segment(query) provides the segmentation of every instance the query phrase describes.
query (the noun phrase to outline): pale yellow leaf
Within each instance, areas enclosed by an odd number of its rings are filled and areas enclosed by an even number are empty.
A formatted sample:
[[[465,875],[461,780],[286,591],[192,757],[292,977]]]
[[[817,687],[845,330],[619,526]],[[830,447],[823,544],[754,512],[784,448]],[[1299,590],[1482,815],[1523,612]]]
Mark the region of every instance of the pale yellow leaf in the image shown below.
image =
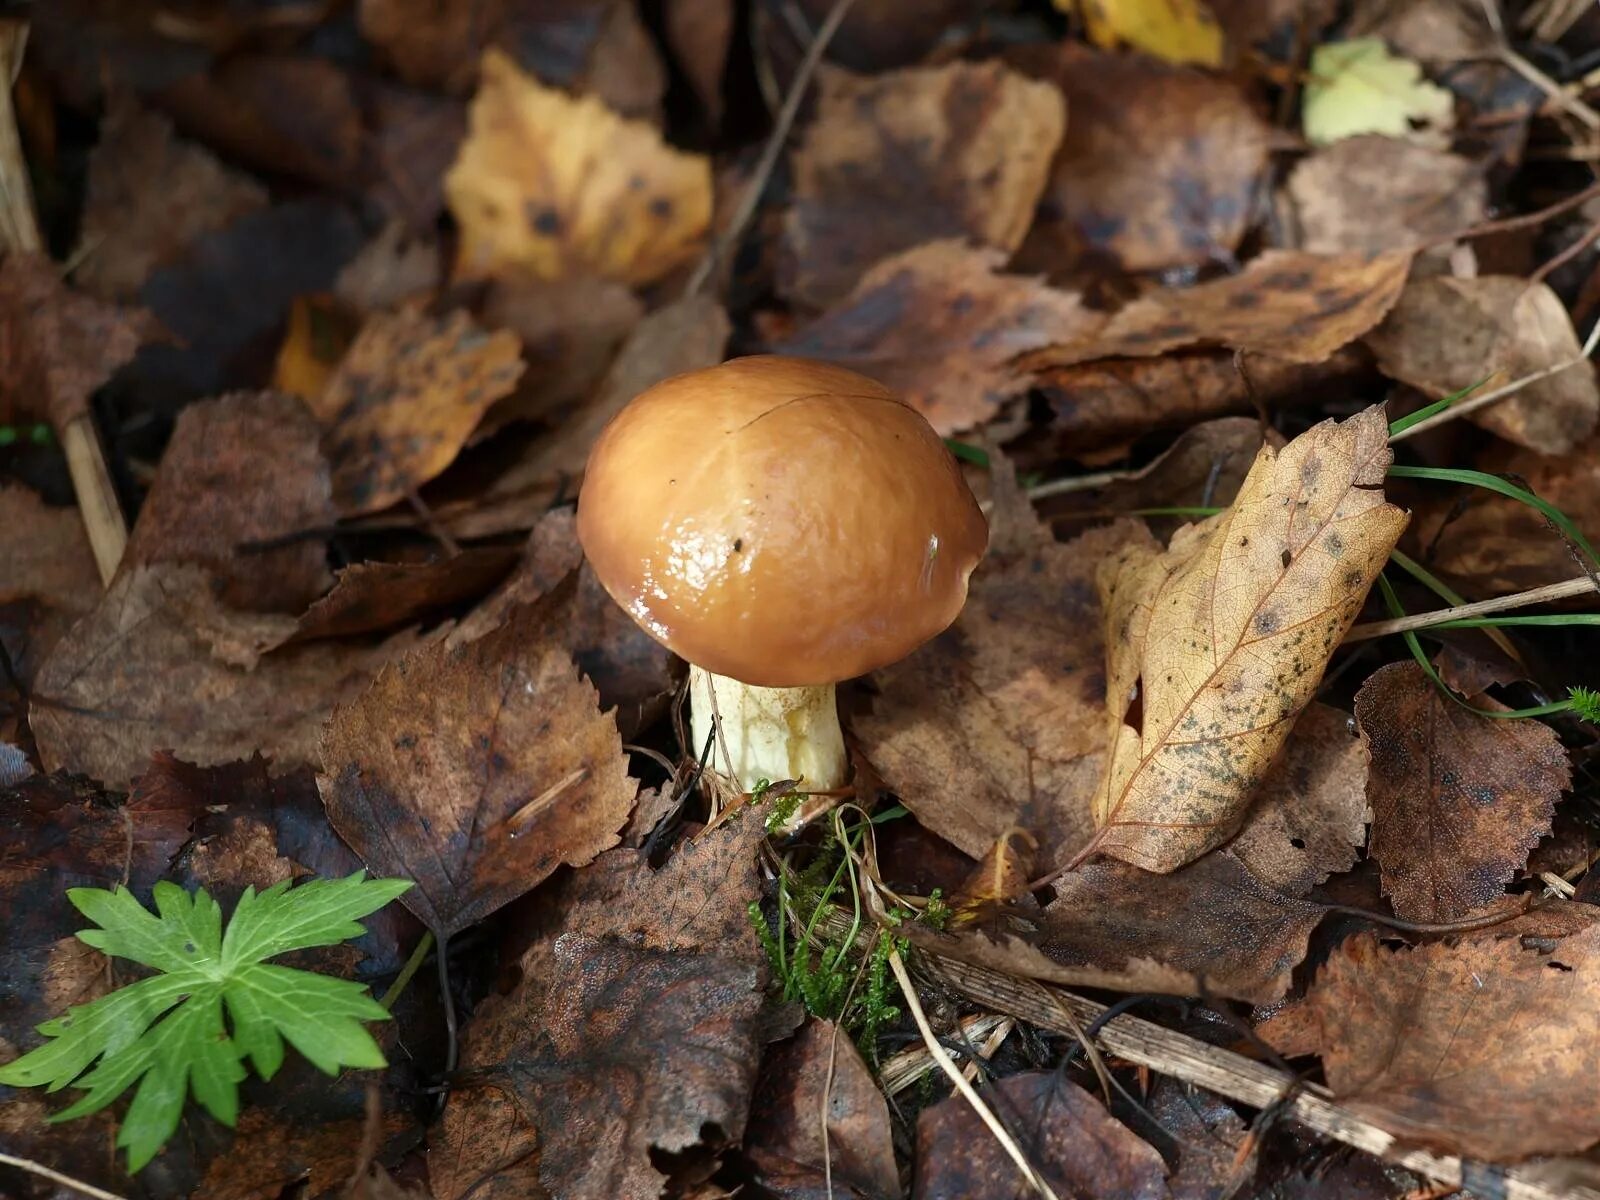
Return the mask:
[[[1306,140],[1323,146],[1347,137],[1365,134],[1405,137],[1445,131],[1453,124],[1454,110],[1452,94],[1424,79],[1418,63],[1392,54],[1380,38],[1366,38],[1322,44],[1312,53],[1301,113]]]
[[[1102,565],[1100,578],[1107,623],[1107,694],[1111,750],[1093,804],[1100,851],[1147,869],[1166,873],[1199,857],[1232,835],[1301,710],[1311,701],[1330,656],[1350,625],[1406,522],[1406,513],[1383,500],[1382,483],[1391,458],[1383,409],[1375,406],[1342,423],[1323,422],[1279,450],[1263,446],[1233,505],[1218,516],[1180,530],[1164,553],[1135,542]]]
[[[1090,42],[1103,48],[1128,45],[1169,62],[1217,67],[1223,63],[1224,33],[1204,0],[1075,0],[1056,0],[1057,6],[1065,11],[1075,7],[1080,10]]]
[[[621,118],[593,96],[576,97],[541,84],[498,49],[484,55],[479,90],[472,104],[470,133],[445,181],[446,196],[461,232],[457,271],[463,277],[505,276],[515,271],[553,282],[589,275],[636,285],[652,282],[697,254],[709,225],[713,199],[709,159],[671,149],[651,124]]]

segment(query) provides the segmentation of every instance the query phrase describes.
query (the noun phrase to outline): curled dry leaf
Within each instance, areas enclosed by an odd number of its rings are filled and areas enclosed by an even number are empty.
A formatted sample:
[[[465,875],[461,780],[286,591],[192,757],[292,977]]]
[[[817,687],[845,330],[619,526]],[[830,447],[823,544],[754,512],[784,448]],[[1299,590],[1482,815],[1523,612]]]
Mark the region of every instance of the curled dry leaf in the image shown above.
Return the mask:
[[[1600,1037],[1600,923],[1532,947],[1519,937],[1485,937],[1390,950],[1366,933],[1341,944],[1318,975],[1309,996],[1322,1030],[1322,1055],[1329,1086],[1339,1099],[1402,1140],[1438,1151],[1494,1162],[1581,1151],[1600,1140],[1600,1095],[1590,1086]]]
[[[1115,1118],[1094,1097],[1053,1070],[1016,1074],[992,1084],[981,1093],[1055,1194],[1086,1200],[1167,1200],[1166,1167],[1158,1152]],[[914,1200],[1004,1200],[1031,1192],[1014,1163],[964,1097],[953,1096],[923,1111],[918,1119]]]
[[[304,607],[325,590],[329,580],[324,539],[316,533],[331,527],[335,519],[329,468],[319,445],[320,429],[305,407],[294,397],[271,392],[237,394],[186,406],[179,416],[125,552],[122,570],[158,563],[189,563],[205,567],[221,585],[228,604],[264,611],[292,611]],[[280,540],[285,543],[265,550],[248,545]]]
[[[1383,500],[1382,482],[1391,457],[1383,409],[1374,407],[1342,423],[1323,422],[1278,451],[1265,446],[1230,509],[1206,522],[1180,530],[1165,553],[1130,545],[1100,568],[1107,623],[1107,702],[1111,721],[1109,757],[1092,803],[1101,850],[1150,870],[1170,871],[1218,845],[1234,832],[1256,788],[1321,679],[1322,673],[1404,527],[1406,514]]]
[[[696,254],[709,226],[712,201],[711,171],[707,159],[673,150],[651,126],[622,118],[593,96],[576,98],[537,82],[498,49],[484,54],[479,90],[471,108],[471,132],[445,182],[450,208],[462,230],[457,272],[464,277],[496,276],[514,270],[555,282],[586,274],[635,285],[651,283]]]
[[[519,558],[515,547],[487,546],[467,549],[453,556],[422,563],[359,563],[339,571],[332,590],[317,600],[298,620],[290,642],[304,642],[397,628],[485,595],[509,573]]]
[[[1295,244],[1304,251],[1322,254],[1353,252],[1377,253],[1408,248],[1464,230],[1486,218],[1487,186],[1482,169],[1470,159],[1396,138],[1368,135],[1345,139],[1301,159],[1288,178],[1284,193],[1296,233]]]
[[[143,109],[126,95],[114,98],[102,123],[99,142],[89,156],[86,191],[73,281],[89,293],[111,301],[134,298],[155,267],[180,257],[197,237],[229,224],[234,218],[266,206],[269,194],[258,182],[225,166],[204,148],[176,139],[170,120]]]
[[[1546,284],[1509,276],[1481,276],[1465,280],[1446,276],[1418,279],[1408,285],[1385,321],[1365,338],[1384,373],[1438,399],[1485,382],[1492,388],[1562,363],[1578,364],[1543,378],[1501,401],[1467,414],[1469,419],[1514,443],[1547,454],[1565,454],[1592,432],[1600,415],[1600,389],[1591,365],[1581,360],[1581,347],[1564,304]]]
[[[1022,243],[1047,177],[1051,157],[1064,129],[1064,106],[1059,92],[1051,85],[1024,78],[999,63],[956,62],[942,67],[906,69],[865,78],[834,69],[821,76],[817,115],[794,154],[795,200],[787,219],[785,237],[789,260],[788,294],[814,307],[828,306],[850,293],[874,263],[936,239],[963,239],[1000,250],[999,262]]]
[[[436,640],[389,664],[358,699],[335,710],[322,735],[320,785],[332,824],[378,875],[415,879],[403,902],[440,937],[448,937],[531,889],[562,864],[581,865],[615,842],[635,797],[614,719],[600,710],[594,688],[580,677],[567,649],[561,620],[568,597],[561,588],[485,637],[453,649]]]
[[[156,329],[147,312],[122,309],[73,291],[61,283],[58,268],[46,258],[32,253],[10,252],[0,264],[0,423],[47,419],[59,428],[87,411],[89,396],[130,360]]]
[[[1416,663],[1405,662],[1386,665],[1369,678],[1356,696],[1356,713],[1372,765],[1367,788],[1373,821],[1370,851],[1381,867],[1383,885],[1398,915],[1411,921],[1442,922],[1459,919],[1499,898],[1514,873],[1526,864],[1529,851],[1551,828],[1556,800],[1571,783],[1571,767],[1554,731],[1538,721],[1497,719],[1479,715],[1445,694]],[[1480,708],[1504,708],[1482,695],[1472,702]]]
[[[1254,258],[1239,274],[1187,288],[1159,288],[1125,307],[1085,337],[1025,356],[1024,366],[1039,369],[1119,356],[1152,356],[1185,346],[1213,344],[1296,363],[1320,363],[1374,327],[1395,304],[1406,281],[1411,259],[1409,250],[1384,254],[1319,255],[1274,249]]]
[[[154,751],[168,748],[187,760],[205,765],[240,759],[260,749],[283,768],[314,761],[317,731],[332,706],[359,691],[382,662],[410,639],[402,637],[378,646],[324,644],[289,649],[264,658],[250,671],[224,661],[241,662],[279,623],[224,608],[215,600],[212,579],[198,567],[161,563],[120,574],[99,603],[52,652],[37,677],[30,719],[46,769],[69,769],[120,788],[142,771]]]
[[[341,514],[352,515],[374,511],[396,501],[449,466],[488,408],[511,391],[523,369],[516,337],[506,331],[485,334],[460,310],[440,319],[407,312],[380,315],[369,320],[348,351],[324,393],[311,403],[325,430],[323,444],[333,470],[333,499]]]
[[[1070,115],[1036,219],[1020,257],[1023,266],[1059,272],[1084,260],[1129,271],[1154,271],[1228,260],[1254,219],[1267,161],[1269,127],[1232,80],[1143,58],[1096,53],[1066,41],[1041,56],[1018,64],[1062,88]]]
[[[855,291],[775,349],[782,353],[821,358],[851,367],[894,388],[944,436],[970,428],[993,417],[1005,401],[1027,389],[1030,375],[1015,364],[1018,354],[1075,338],[1098,325],[1101,319],[1083,306],[1077,295],[1055,290],[1032,278],[995,274],[1005,255],[944,240],[924,245],[877,264],[864,275]]]

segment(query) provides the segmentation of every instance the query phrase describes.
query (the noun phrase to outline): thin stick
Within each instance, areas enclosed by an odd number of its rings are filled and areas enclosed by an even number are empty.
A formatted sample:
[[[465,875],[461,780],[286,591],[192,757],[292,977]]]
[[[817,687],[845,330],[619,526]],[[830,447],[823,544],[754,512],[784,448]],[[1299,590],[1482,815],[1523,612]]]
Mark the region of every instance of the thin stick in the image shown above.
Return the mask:
[[[1582,190],[1534,212],[1480,223],[1467,228],[1437,237],[1424,244],[1425,248],[1497,233],[1514,231],[1538,225],[1569,210],[1580,206],[1587,201],[1600,195],[1600,182],[1596,182]]]
[[[1451,621],[1470,618],[1598,592],[1595,583],[1585,576],[1509,595],[1433,611],[1355,625],[1344,638],[1345,643],[1359,641],[1436,626]]]
[[[1508,46],[1502,45],[1497,52],[1502,61],[1542,90],[1547,95],[1547,102],[1564,109],[1592,131],[1600,131],[1600,114],[1575,96],[1568,95],[1562,86],[1522,56]]]
[[[1426,430],[1434,428],[1504,399],[1543,379],[1588,362],[1600,343],[1600,323],[1598,323],[1581,349],[1579,356],[1541,369],[1492,391],[1465,399],[1403,430],[1389,439],[1392,445]]]
[[[1060,1199],[1030,1164],[1020,1148],[995,1115],[964,1076],[945,1050],[932,1030],[898,951],[892,949],[887,959],[930,1054],[972,1107],[1032,1187],[1047,1200]]]
[[[96,1200],[125,1200],[121,1196],[68,1176],[35,1161],[0,1152],[0,1164],[8,1165],[41,1177],[90,1197]]]
[[[837,0],[813,38],[791,84],[785,102],[730,224],[713,243],[686,284],[685,296],[693,296],[702,289],[718,265],[727,259],[742,237],[745,228],[754,215],[796,118],[812,77],[817,69],[827,48],[856,0]]]
[[[1575,258],[1600,237],[1600,222],[1596,222],[1571,244],[1553,256],[1533,272],[1527,280],[1530,285],[1540,282],[1548,278],[1550,274]]]

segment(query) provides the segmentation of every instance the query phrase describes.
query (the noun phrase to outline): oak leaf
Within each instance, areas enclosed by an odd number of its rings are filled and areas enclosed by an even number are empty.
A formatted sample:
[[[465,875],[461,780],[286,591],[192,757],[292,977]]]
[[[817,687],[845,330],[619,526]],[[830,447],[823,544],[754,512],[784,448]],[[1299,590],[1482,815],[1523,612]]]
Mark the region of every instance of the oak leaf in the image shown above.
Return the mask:
[[[1555,732],[1541,722],[1484,717],[1447,696],[1413,661],[1386,665],[1367,679],[1355,698],[1362,738],[1372,753],[1367,793],[1373,813],[1370,854],[1379,861],[1384,887],[1398,915],[1410,921],[1443,922],[1461,918],[1498,898],[1539,839],[1550,831],[1557,799],[1571,783],[1571,766]],[[1479,697],[1472,702],[1479,707],[1499,707],[1491,698]]]
[[[513,268],[553,282],[589,274],[634,285],[650,284],[697,253],[710,223],[713,184],[708,159],[672,149],[652,126],[620,117],[596,97],[572,97],[529,76],[504,52],[492,48],[483,56],[479,89],[471,109],[471,131],[444,183],[450,207],[462,230],[456,270],[463,277],[498,276]]]
[[[1100,568],[1107,623],[1107,699],[1110,723],[1108,764],[1092,801],[1100,849],[1149,870],[1169,872],[1218,845],[1236,830],[1255,790],[1320,681],[1326,665],[1404,527],[1406,514],[1383,500],[1382,482],[1391,457],[1386,419],[1378,406],[1341,423],[1323,422],[1278,451],[1264,446],[1234,503],[1223,514],[1179,531],[1163,554],[1132,544]]]

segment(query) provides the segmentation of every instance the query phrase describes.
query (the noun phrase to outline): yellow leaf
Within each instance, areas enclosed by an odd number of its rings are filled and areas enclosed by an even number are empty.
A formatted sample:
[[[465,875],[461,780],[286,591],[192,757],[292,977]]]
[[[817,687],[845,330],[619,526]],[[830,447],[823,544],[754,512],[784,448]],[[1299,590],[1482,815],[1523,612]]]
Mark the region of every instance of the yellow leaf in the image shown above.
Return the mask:
[[[296,297],[291,305],[286,332],[274,365],[273,389],[310,400],[317,398],[326,387],[358,330],[358,322],[330,296],[314,295]]]
[[[1164,553],[1135,542],[1102,565],[1100,580],[1107,621],[1107,696],[1111,747],[1094,803],[1098,850],[1149,870],[1167,873],[1195,859],[1233,834],[1298,715],[1313,697],[1324,670],[1406,523],[1408,514],[1384,501],[1381,485],[1392,457],[1382,407],[1373,407],[1342,423],[1320,423],[1279,451],[1263,446],[1232,507],[1212,519],[1180,530]]]
[[[1391,54],[1382,39],[1368,38],[1322,44],[1312,53],[1302,107],[1303,130],[1308,141],[1321,146],[1355,135],[1378,134],[1393,137],[1416,136],[1414,122],[1426,132],[1446,131],[1453,123],[1454,103],[1450,92],[1425,80],[1417,63]]]
[[[1077,0],[1090,42],[1108,49],[1125,44],[1170,62],[1216,67],[1222,65],[1224,49],[1223,31],[1203,0]],[[1063,11],[1073,8],[1075,0],[1054,0]]]
[[[648,284],[695,255],[708,229],[712,206],[712,177],[707,158],[673,150],[650,124],[621,118],[593,96],[575,97],[539,83],[498,50],[486,51],[468,137],[445,180],[446,196],[461,231],[457,273],[462,277],[504,276],[515,271],[556,282],[588,274],[633,285]]]

